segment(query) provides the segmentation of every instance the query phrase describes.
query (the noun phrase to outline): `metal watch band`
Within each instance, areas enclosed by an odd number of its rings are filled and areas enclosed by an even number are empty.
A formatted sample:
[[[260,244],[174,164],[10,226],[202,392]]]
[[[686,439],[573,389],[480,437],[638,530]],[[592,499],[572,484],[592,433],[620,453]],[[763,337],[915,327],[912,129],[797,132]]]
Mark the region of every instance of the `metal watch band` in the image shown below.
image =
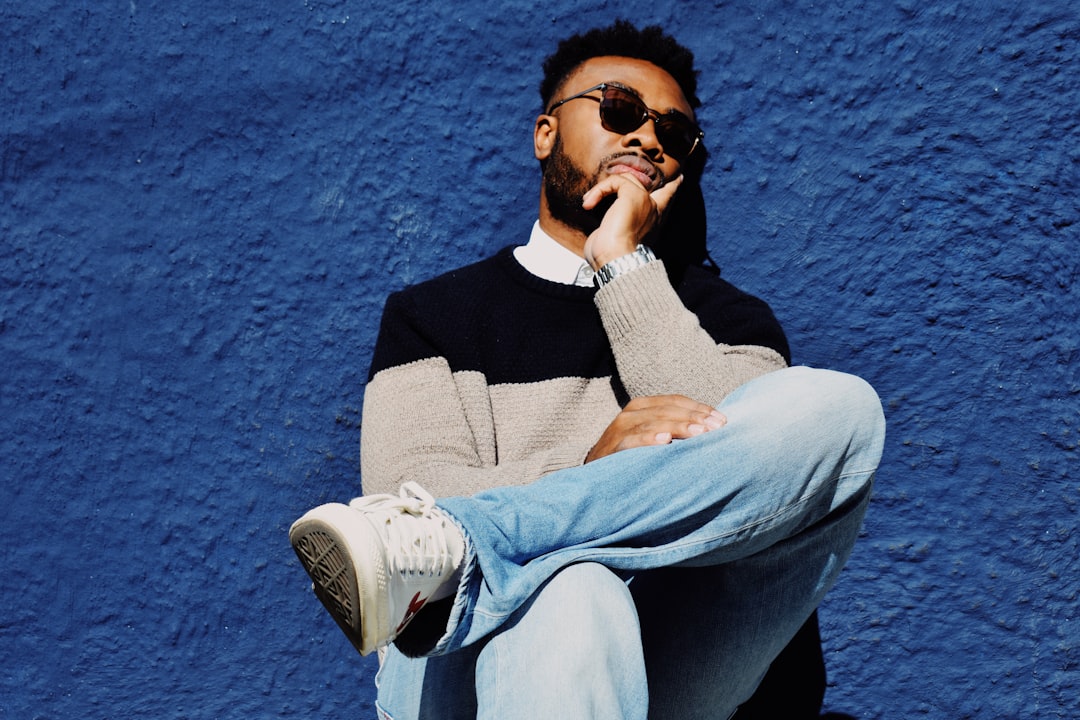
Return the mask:
[[[617,258],[605,264],[594,273],[594,282],[597,287],[602,287],[617,277],[630,271],[656,260],[654,253],[647,246],[639,244],[634,252]]]

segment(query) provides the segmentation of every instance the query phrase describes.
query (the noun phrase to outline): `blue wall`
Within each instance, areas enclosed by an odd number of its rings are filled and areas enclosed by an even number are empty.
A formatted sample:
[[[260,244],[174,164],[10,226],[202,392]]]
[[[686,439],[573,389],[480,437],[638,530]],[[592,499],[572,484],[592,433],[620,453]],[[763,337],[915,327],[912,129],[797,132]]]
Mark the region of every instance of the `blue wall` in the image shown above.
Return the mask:
[[[43,0],[0,9],[0,545],[0,718],[371,717],[373,661],[357,657],[314,599],[285,538],[291,520],[313,504],[357,494],[360,406],[378,315],[388,292],[525,238],[535,213],[539,176],[530,149],[540,62],[561,36],[623,16],[662,23],[696,52],[703,72],[701,120],[714,155],[706,184],[714,253],[729,279],[768,299],[789,331],[797,362],[856,371],[880,389],[891,430],[864,537],[822,612],[830,675],[827,707],[864,718],[1080,718],[1079,464],[1080,306],[1075,296],[1080,212],[1080,13],[1066,0],[823,3],[737,0],[687,7],[651,2],[461,2],[408,7],[395,1],[73,2]]]

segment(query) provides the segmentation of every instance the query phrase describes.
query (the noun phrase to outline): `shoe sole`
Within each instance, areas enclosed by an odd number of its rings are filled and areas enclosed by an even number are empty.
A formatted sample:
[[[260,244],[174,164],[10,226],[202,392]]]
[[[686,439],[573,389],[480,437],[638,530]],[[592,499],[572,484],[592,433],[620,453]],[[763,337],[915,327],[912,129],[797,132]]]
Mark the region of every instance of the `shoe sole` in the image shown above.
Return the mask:
[[[324,505],[310,511],[294,523],[289,532],[290,541],[302,565],[312,580],[315,594],[355,648],[363,656],[377,649],[380,622],[376,612],[369,611],[379,607],[372,591],[377,589],[378,568],[366,576],[359,574],[350,548],[370,546],[363,530],[369,527],[355,512],[343,505]]]

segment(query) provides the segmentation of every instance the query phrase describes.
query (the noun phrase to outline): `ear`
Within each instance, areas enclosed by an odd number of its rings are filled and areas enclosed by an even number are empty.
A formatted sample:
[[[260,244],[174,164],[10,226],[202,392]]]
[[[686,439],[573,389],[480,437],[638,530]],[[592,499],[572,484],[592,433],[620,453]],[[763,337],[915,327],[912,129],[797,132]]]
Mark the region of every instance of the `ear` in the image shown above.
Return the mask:
[[[543,114],[537,118],[534,128],[534,154],[537,159],[542,161],[547,159],[551,152],[554,145],[557,134],[558,126],[558,120],[555,116]]]

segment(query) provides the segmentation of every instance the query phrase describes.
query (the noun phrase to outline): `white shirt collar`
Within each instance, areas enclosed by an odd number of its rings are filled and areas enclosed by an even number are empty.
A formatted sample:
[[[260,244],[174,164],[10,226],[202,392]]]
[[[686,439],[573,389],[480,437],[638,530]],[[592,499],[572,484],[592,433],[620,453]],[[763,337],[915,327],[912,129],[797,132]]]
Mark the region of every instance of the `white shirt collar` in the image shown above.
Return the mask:
[[[540,228],[539,221],[535,221],[528,244],[514,248],[514,257],[527,271],[543,279],[563,284],[592,287],[593,283],[593,270],[580,256],[559,243]]]

